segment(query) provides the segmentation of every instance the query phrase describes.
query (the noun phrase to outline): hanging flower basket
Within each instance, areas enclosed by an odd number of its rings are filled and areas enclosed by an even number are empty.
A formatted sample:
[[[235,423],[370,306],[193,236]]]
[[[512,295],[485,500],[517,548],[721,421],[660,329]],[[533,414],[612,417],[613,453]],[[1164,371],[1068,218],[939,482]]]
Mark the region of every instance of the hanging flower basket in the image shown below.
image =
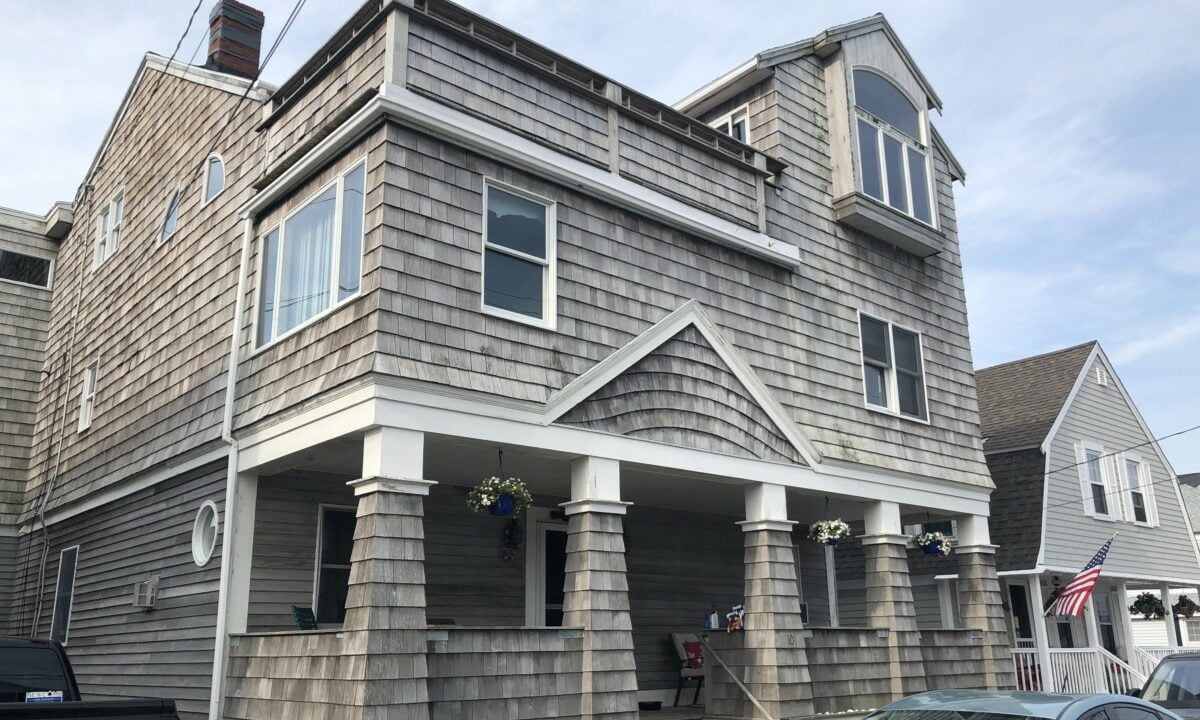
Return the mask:
[[[1146,592],[1138,595],[1133,604],[1128,607],[1131,614],[1143,616],[1145,620],[1158,619],[1163,619],[1166,615],[1166,609],[1162,601],[1154,594],[1150,592]]]
[[[1174,614],[1186,618],[1191,618],[1200,610],[1200,606],[1185,595],[1182,595],[1178,601],[1171,608]]]
[[[914,546],[920,548],[924,554],[936,557],[945,557],[951,554],[952,550],[952,546],[948,537],[940,532],[928,532],[919,534],[913,537],[913,542]]]
[[[836,546],[840,540],[848,538],[851,532],[850,525],[839,519],[817,521],[810,526],[808,535],[809,539],[831,546]]]
[[[532,503],[532,496],[521,479],[511,477],[503,479],[494,476],[485,479],[468,494],[467,504],[474,512],[485,512],[500,517],[508,517],[519,513]]]

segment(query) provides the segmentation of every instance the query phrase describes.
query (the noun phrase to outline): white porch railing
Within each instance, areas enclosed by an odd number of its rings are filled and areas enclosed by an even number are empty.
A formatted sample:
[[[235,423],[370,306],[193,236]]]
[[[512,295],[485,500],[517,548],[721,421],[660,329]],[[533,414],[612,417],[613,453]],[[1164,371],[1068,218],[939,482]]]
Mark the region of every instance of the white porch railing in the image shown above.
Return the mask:
[[[1090,693],[1105,692],[1122,695],[1144,683],[1147,676],[1102,648],[1063,649],[1049,649],[1050,673],[1043,672],[1038,650],[1028,648],[1012,649],[1017,688],[1024,691],[1053,691],[1069,693]]]
[[[1195,653],[1200,652],[1200,647],[1180,647],[1176,648],[1164,647],[1135,647],[1132,664],[1135,669],[1148,677],[1160,661],[1169,655],[1184,653]]]

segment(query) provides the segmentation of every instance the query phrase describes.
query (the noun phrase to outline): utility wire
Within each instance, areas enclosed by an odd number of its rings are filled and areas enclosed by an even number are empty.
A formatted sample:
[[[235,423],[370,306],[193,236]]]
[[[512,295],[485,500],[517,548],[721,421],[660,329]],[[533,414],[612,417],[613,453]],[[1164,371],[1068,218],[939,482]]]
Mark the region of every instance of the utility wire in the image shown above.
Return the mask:
[[[1149,445],[1156,445],[1161,441],[1195,431],[1200,429],[1200,424],[1138,444],[1116,451],[1102,455],[1095,459],[1097,461],[1123,454],[1123,453]],[[1042,509],[1049,509],[1082,503],[1092,500],[1096,496],[1090,496],[1086,498],[1082,497],[1065,502],[1048,505]],[[1079,462],[1057,468],[1047,472],[1046,476],[1088,464],[1089,460]],[[1132,488],[1122,488],[1106,492],[1101,495],[1106,498],[1111,495],[1121,495],[1134,489]],[[1152,482],[1138,487],[1149,487],[1173,482],[1174,478],[1169,476],[1161,480]]]

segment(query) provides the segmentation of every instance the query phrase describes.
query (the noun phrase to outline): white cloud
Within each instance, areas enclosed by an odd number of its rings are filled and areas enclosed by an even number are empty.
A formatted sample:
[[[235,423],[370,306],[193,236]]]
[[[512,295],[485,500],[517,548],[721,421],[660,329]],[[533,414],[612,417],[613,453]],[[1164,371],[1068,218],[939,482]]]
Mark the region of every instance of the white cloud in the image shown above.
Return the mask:
[[[1200,337],[1200,309],[1164,328],[1160,328],[1157,332],[1120,345],[1112,356],[1114,362],[1120,364],[1136,362],[1151,354],[1171,349],[1190,339]]]

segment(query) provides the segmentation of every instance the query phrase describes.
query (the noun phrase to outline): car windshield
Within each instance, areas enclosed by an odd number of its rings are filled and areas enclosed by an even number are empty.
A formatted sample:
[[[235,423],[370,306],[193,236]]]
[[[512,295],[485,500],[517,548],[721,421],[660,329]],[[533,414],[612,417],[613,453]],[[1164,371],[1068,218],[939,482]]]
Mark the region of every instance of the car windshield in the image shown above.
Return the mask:
[[[1034,720],[1033,716],[970,711],[937,710],[929,709],[914,709],[910,710],[902,710],[886,711],[870,715],[866,720]]]
[[[32,647],[17,651],[7,649],[0,653],[0,702],[24,702],[26,692],[37,691],[67,690],[65,673],[56,653],[53,649]]]
[[[1163,661],[1154,671],[1149,679],[1142,697],[1149,701],[1169,709],[1200,709],[1200,662],[1192,661]]]

